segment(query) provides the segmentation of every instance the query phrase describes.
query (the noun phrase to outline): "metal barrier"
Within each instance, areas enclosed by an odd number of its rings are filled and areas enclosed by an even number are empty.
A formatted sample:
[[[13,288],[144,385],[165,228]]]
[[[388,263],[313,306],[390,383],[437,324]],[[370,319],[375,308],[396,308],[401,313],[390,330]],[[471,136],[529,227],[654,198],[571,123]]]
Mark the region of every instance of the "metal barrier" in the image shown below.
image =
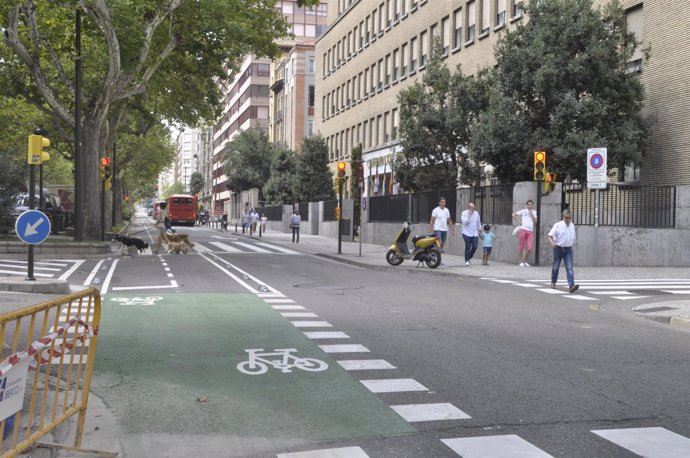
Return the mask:
[[[101,300],[98,290],[92,288],[25,308],[0,315],[0,336],[3,360],[0,364],[0,427],[0,442],[2,458],[14,457],[36,446],[95,453],[104,456],[117,456],[113,453],[80,449],[83,433],[91,378],[95,356],[101,309]],[[78,414],[74,446],[58,444],[38,444],[39,439],[76,414]]]

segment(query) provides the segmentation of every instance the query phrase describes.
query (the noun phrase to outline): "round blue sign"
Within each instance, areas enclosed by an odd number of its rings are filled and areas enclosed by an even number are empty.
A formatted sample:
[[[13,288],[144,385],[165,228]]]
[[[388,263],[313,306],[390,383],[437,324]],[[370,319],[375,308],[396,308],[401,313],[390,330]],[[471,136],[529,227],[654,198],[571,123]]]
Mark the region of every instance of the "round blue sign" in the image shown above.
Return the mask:
[[[18,217],[15,224],[15,231],[18,237],[24,242],[32,245],[41,243],[47,239],[51,231],[51,225],[50,220],[47,215],[37,210],[27,210]]]
[[[603,156],[599,153],[594,153],[590,158],[590,164],[593,168],[598,169],[603,165],[604,161]]]

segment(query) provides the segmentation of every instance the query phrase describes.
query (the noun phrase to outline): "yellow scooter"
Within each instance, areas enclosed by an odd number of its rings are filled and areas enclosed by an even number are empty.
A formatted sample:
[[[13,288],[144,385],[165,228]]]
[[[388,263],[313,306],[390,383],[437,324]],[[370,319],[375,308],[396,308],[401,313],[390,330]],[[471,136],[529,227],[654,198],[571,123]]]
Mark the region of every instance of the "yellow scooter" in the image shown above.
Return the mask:
[[[407,242],[410,234],[409,222],[405,222],[403,226],[396,236],[393,243],[386,254],[386,260],[390,265],[397,266],[407,259],[418,261],[418,265],[423,262],[430,268],[437,268],[441,262],[441,243],[437,236],[433,234],[413,237],[412,242],[415,248],[410,252]]]

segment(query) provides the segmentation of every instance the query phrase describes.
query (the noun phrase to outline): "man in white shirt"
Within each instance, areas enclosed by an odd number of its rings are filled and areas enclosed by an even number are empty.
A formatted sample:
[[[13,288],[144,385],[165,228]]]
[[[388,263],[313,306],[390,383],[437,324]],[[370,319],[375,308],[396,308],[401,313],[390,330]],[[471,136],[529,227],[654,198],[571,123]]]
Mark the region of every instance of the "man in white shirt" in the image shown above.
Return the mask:
[[[482,230],[482,227],[479,214],[475,209],[475,204],[471,202],[468,205],[468,209],[463,212],[461,216],[462,230],[462,234],[465,244],[465,266],[471,266],[471,260],[478,246],[479,235]]]
[[[526,262],[533,248],[534,231],[537,221],[537,213],[534,209],[534,204],[531,199],[526,202],[527,207],[519,211],[512,214],[513,220],[520,221],[521,225],[518,237],[518,245],[520,256],[520,261],[519,266],[524,267],[528,267],[531,265]]]
[[[548,233],[549,242],[553,250],[553,261],[551,277],[551,288],[556,288],[561,260],[564,260],[568,284],[570,293],[574,292],[580,287],[574,282],[573,259],[573,245],[576,239],[576,235],[575,226],[572,222],[572,213],[568,208],[562,211],[562,221],[557,222]]]
[[[441,242],[441,249],[445,244],[449,227],[454,236],[454,226],[449,211],[446,207],[446,201],[445,197],[440,197],[439,204],[432,212],[431,219],[429,225],[430,229],[432,229],[434,234],[438,237]]]

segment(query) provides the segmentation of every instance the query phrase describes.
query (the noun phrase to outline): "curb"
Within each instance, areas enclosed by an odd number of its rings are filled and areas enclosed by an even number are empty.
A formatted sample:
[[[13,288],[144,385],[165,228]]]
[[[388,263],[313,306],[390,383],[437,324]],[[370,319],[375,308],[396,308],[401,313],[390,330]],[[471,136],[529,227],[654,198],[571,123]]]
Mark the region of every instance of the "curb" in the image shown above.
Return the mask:
[[[65,280],[58,280],[52,279],[48,280],[44,279],[38,279],[31,281],[18,277],[0,277],[0,291],[6,291],[26,293],[51,294],[70,294],[70,284]]]

